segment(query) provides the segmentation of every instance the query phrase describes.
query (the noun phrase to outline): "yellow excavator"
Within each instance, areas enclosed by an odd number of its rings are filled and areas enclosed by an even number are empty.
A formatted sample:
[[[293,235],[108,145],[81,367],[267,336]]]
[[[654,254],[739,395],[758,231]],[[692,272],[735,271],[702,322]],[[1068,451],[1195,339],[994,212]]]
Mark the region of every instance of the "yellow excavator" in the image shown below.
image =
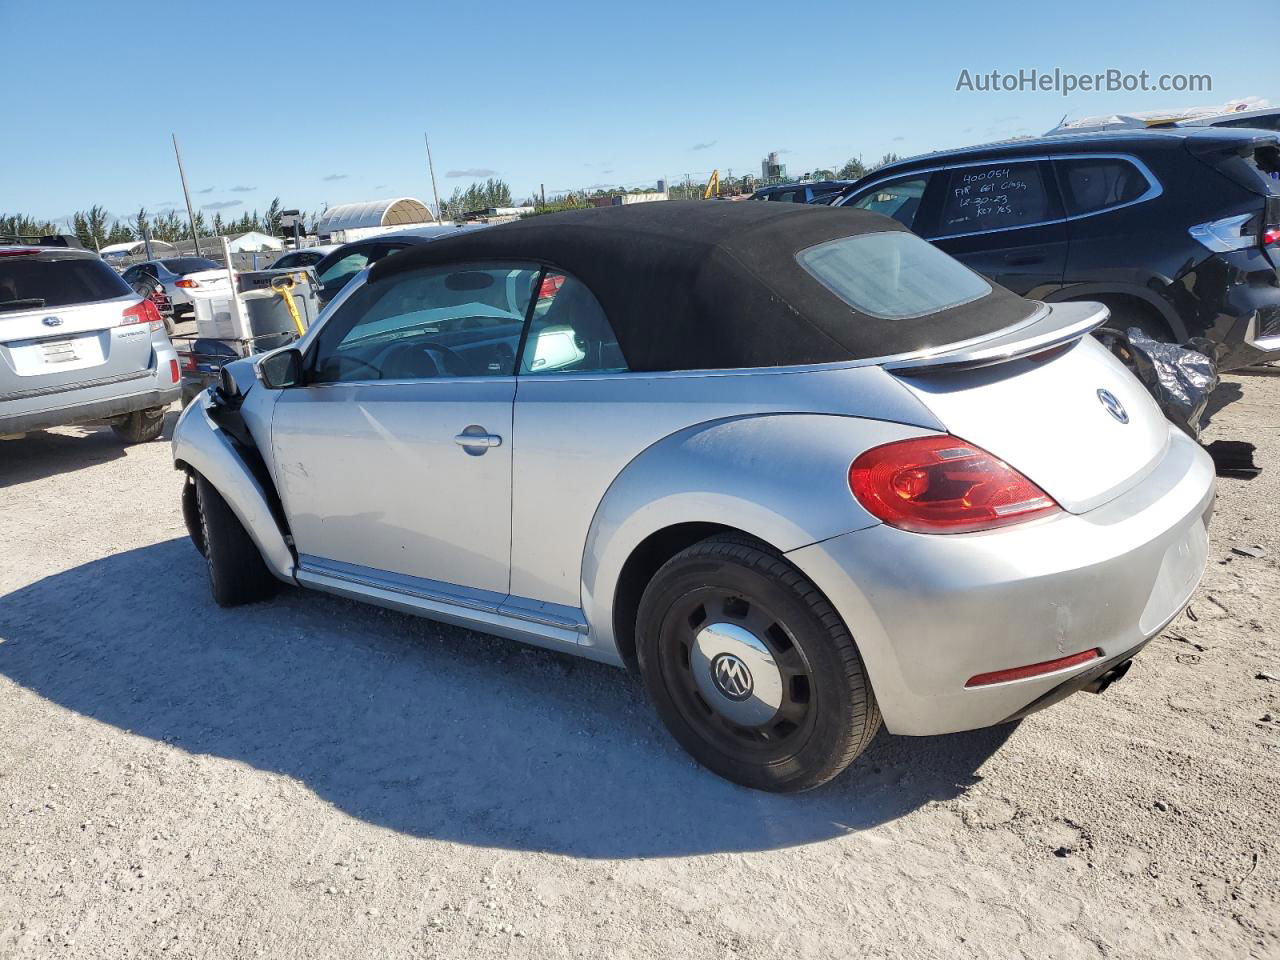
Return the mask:
[[[720,179],[718,169],[713,171],[704,191],[703,200],[710,199],[714,196],[717,197],[720,195]]]

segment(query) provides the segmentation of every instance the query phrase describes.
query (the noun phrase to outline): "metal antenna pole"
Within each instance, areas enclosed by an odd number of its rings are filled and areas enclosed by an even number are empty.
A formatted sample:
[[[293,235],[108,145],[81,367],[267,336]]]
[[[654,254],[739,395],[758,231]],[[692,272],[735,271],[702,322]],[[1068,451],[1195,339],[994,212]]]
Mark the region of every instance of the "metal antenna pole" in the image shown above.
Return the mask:
[[[193,209],[179,147],[175,134],[171,134],[188,214],[192,237],[194,244],[194,251],[196,256],[202,256],[195,224]]]
[[[441,220],[442,215],[432,157],[427,134],[424,131],[424,142],[426,149],[436,211],[436,218],[438,222]]]

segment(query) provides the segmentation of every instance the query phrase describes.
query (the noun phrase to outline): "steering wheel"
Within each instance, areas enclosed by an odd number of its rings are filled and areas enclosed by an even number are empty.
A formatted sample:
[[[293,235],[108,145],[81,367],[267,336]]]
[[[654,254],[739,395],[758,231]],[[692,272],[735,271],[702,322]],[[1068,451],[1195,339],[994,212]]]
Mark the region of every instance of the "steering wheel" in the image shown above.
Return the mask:
[[[372,379],[381,379],[382,375],[381,370],[374,364],[354,356],[342,356],[341,360],[344,364],[356,364],[373,372],[374,376]],[[343,379],[347,379],[344,375]]]
[[[451,376],[466,376],[469,372],[469,365],[465,359],[449,347],[436,341],[417,341],[398,344],[392,347],[380,358],[383,370],[391,366],[394,359],[407,352],[417,353],[423,351],[438,354],[444,362],[435,364],[445,374]]]

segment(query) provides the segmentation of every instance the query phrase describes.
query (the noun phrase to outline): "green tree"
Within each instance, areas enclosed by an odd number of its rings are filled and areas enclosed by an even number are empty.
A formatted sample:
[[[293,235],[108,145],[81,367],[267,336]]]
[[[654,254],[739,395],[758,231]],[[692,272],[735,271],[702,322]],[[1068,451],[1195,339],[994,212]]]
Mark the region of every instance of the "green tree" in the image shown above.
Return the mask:
[[[868,170],[859,157],[852,157],[837,172],[837,176],[841,179],[858,179],[866,175]]]
[[[138,240],[144,239],[144,231],[150,231],[150,225],[147,210],[142,206],[134,217],[133,230]]]
[[[901,157],[895,153],[890,152],[883,155],[879,162],[874,165],[871,169],[872,171],[888,164],[893,163],[901,159]]]
[[[86,211],[78,211],[72,215],[72,227],[75,234],[83,246],[88,249],[98,250],[108,242],[108,210],[96,204]]]
[[[279,221],[282,209],[279,197],[273,198],[264,217],[263,224],[263,232],[273,236],[279,235],[281,231]]]
[[[130,242],[141,237],[135,237],[134,231],[128,225],[117,220],[113,222],[106,238],[108,244],[113,244]]]
[[[0,214],[0,235],[32,237],[44,236],[60,232],[60,228],[52,222],[23,214]]]
[[[465,214],[497,207],[512,207],[513,203],[510,187],[504,180],[489,177],[486,181],[474,183],[465,189],[456,187],[450,197],[442,203],[442,219],[451,220],[461,220]]]

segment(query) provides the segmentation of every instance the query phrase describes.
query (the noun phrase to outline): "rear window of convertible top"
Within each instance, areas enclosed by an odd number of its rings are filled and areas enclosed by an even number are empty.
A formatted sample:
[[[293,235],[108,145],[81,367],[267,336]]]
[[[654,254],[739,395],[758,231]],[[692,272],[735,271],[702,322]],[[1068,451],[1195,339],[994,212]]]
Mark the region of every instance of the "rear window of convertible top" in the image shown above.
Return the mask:
[[[992,288],[983,278],[953,258],[911,233],[894,231],[859,235],[827,241],[800,251],[796,256],[802,267],[834,294],[858,312],[881,319],[905,319],[924,316],[979,299],[991,293]]]

